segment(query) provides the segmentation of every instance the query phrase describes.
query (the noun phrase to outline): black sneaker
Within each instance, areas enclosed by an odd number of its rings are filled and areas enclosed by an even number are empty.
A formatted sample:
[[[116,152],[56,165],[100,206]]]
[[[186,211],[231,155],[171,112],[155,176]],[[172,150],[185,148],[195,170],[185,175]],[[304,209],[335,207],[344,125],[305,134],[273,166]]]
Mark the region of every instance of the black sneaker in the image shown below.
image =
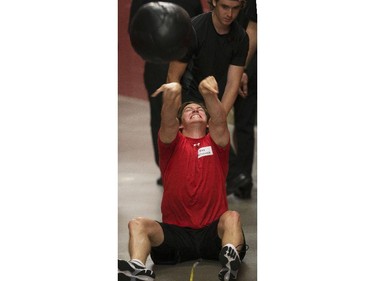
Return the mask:
[[[163,186],[162,178],[160,176],[157,180],[157,185],[162,186]]]
[[[232,245],[232,247],[228,246],[224,246],[221,251],[219,255],[219,260],[220,262],[223,266],[218,276],[220,281],[232,281],[237,279],[237,275],[241,262],[240,258],[236,250]]]
[[[251,199],[251,196],[252,184],[250,181],[250,184],[243,186],[239,187],[234,193],[234,194],[237,198],[244,199]]]
[[[252,185],[252,179],[246,175],[242,173],[230,180],[227,180],[226,185],[226,189],[227,195],[232,195],[230,194],[234,193],[240,189],[240,188],[245,187],[249,185]]]
[[[123,272],[118,272],[118,281],[154,281],[155,277],[155,276],[154,272],[136,264],[130,261],[118,260],[118,269]]]

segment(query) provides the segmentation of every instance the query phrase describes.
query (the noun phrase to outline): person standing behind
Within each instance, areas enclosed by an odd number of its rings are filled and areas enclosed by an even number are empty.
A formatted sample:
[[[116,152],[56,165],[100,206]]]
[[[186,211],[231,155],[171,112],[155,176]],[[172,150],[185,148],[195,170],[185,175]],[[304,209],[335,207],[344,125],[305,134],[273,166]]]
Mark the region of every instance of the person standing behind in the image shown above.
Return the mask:
[[[153,98],[151,96],[160,86],[166,82],[168,69],[168,63],[160,64],[148,62],[146,61],[144,65],[144,72],[143,74],[144,84],[147,90],[150,108],[150,123],[154,157],[156,163],[159,167],[159,156],[157,146],[158,133],[161,121],[160,116],[162,105],[162,99],[161,95]],[[170,2],[179,5],[187,11],[190,17],[193,17],[204,12],[203,11],[201,0],[163,0],[160,2]],[[152,2],[157,2],[154,0],[132,0],[131,4],[129,22],[129,27],[130,29],[130,24],[134,16],[142,5]],[[162,185],[162,180],[161,177],[157,180],[157,185]]]
[[[235,211],[228,210],[225,182],[228,168],[230,137],[227,121],[227,113],[223,105],[218,98],[218,84],[212,75],[200,81],[199,90],[204,99],[205,105],[198,102],[187,102],[181,105],[181,85],[175,82],[164,84],[154,93],[157,95],[163,92],[162,120],[159,135],[160,166],[164,183],[164,191],[161,205],[162,217],[162,223],[146,218],[137,218],[129,222],[129,245],[130,261],[118,260],[119,280],[154,280],[155,276],[154,271],[145,268],[146,259],[150,253],[154,264],[174,264],[186,261],[200,259],[219,260],[222,265],[219,275],[219,280],[232,281],[237,279],[237,274],[241,263],[246,253],[246,245],[239,213]]]
[[[247,183],[240,186],[234,193],[236,197],[243,199],[250,199],[253,184],[252,177],[252,171],[254,156],[255,139],[254,134],[254,129],[256,121],[257,109],[257,15],[256,0],[248,0],[245,9],[243,9],[237,19],[246,31],[249,37],[249,51],[246,63],[245,71],[242,78],[240,92],[234,104],[234,139],[236,150],[236,154],[230,153],[230,165],[233,169],[238,170],[243,174],[250,179]]]
[[[185,57],[178,61],[174,61],[170,63],[168,73],[168,82],[181,82],[183,89],[183,101],[193,100],[202,102],[203,99],[198,90],[198,86],[201,80],[210,75],[214,76],[218,83],[219,91],[218,96],[222,103],[228,115],[237,97],[249,47],[249,42],[248,35],[236,20],[241,10],[246,4],[246,0],[213,0],[208,2],[211,8],[210,12],[199,15],[192,19],[192,24],[196,32],[197,41],[195,45],[189,49],[188,53]],[[230,169],[227,181],[227,194],[232,193],[236,188],[249,182],[249,179],[245,177],[238,170]]]

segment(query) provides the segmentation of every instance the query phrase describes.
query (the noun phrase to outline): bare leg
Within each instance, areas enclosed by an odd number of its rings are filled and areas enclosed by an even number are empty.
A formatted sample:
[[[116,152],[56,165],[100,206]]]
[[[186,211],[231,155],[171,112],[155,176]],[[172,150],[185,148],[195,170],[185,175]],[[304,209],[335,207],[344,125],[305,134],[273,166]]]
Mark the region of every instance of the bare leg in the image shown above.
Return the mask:
[[[224,213],[220,218],[218,226],[218,234],[219,236],[222,240],[222,246],[223,246],[229,243],[230,244],[234,245],[234,247],[241,246],[236,249],[240,250],[244,242],[241,222],[239,213],[235,211],[231,211],[229,210]]]
[[[238,271],[241,263],[240,257],[238,251],[242,248],[244,241],[240,217],[239,213],[235,211],[226,211],[220,218],[218,226],[218,234],[222,241],[222,248],[219,255],[219,260],[223,267],[222,268],[218,276],[220,281],[229,281],[236,280]]]
[[[144,218],[139,217],[130,221],[128,225],[129,231],[129,253],[131,259],[137,259],[141,261],[145,264],[147,258],[151,251],[151,247],[158,246],[164,241],[164,234],[162,229],[160,225],[155,221],[150,219]]]

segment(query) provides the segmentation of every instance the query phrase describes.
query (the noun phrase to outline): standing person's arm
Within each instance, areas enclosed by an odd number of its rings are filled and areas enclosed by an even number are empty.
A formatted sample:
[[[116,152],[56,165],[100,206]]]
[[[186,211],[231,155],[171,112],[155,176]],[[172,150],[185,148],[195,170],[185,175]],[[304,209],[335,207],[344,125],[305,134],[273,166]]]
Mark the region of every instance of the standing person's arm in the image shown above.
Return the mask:
[[[159,133],[160,140],[164,143],[171,143],[176,137],[179,130],[179,122],[177,116],[178,110],[181,104],[181,85],[178,83],[167,83],[169,84],[164,84],[154,92],[152,96],[154,97],[163,92],[163,103],[161,113],[161,124],[160,128]]]
[[[247,66],[253,57],[255,52],[257,49],[257,22],[252,21],[250,20],[247,26],[247,27],[246,31],[249,37],[249,47],[248,56],[246,62],[246,66]]]
[[[248,66],[254,55],[256,50],[257,50],[257,22],[253,21],[250,20],[247,26],[246,31],[249,37],[249,48],[248,55],[246,60],[246,64],[245,69],[247,65]],[[248,77],[246,72],[244,72],[242,76],[241,82],[241,86],[239,90],[239,95],[244,98],[248,96]]]
[[[241,36],[239,44],[233,46],[234,53],[231,59],[232,63],[228,67],[226,84],[224,92],[221,100],[224,106],[227,113],[228,114],[232,108],[237,97],[238,96],[241,84],[241,80],[243,75],[244,70],[244,66],[246,66],[246,59],[248,55],[249,45],[249,38],[248,33],[241,31]],[[239,30],[243,28],[238,25]]]
[[[227,114],[228,114],[232,107],[237,97],[239,90],[244,67],[240,66],[230,65],[228,69],[227,80],[224,93],[221,100]]]
[[[211,137],[216,144],[224,148],[229,142],[230,136],[229,130],[227,124],[227,113],[224,106],[220,101],[218,97],[218,85],[216,80],[213,76],[209,76],[201,81],[199,85],[199,90],[203,97],[208,111],[210,115],[210,119],[208,120],[209,130]]]
[[[185,63],[178,61],[173,61],[169,63],[169,66],[167,78],[167,83],[173,82],[177,82],[180,83],[182,77],[186,69],[187,65],[187,63]]]

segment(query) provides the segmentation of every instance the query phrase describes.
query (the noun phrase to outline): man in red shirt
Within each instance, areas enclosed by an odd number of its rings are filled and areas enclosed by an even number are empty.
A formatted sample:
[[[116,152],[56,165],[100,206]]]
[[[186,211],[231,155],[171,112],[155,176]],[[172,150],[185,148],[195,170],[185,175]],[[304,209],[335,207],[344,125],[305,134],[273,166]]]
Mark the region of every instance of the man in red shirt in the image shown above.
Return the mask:
[[[118,260],[119,280],[154,280],[156,274],[151,270],[145,268],[146,257],[150,254],[154,264],[174,264],[186,261],[200,259],[219,260],[223,267],[219,273],[219,281],[236,280],[237,274],[240,264],[246,253],[246,247],[239,212],[228,210],[225,184],[228,171],[228,163],[230,144],[230,136],[227,124],[227,112],[218,97],[218,84],[212,75],[200,81],[199,90],[204,99],[205,105],[197,102],[188,102],[181,105],[181,84],[174,82],[163,85],[154,93],[154,97],[163,92],[163,103],[161,115],[161,126],[159,132],[159,141],[160,165],[164,186],[164,190],[161,209],[162,213],[162,223],[146,218],[137,218],[129,221],[129,245],[130,261]]]

